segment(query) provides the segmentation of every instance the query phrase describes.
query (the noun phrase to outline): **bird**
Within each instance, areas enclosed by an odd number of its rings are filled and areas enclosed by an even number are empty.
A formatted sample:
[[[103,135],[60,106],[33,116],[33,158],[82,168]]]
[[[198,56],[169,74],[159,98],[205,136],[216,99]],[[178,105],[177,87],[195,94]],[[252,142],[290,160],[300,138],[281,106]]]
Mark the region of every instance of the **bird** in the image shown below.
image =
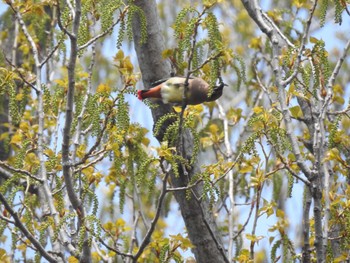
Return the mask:
[[[138,99],[142,100],[144,99],[159,100],[166,104],[182,105],[183,101],[183,95],[186,79],[186,77],[173,77],[164,79],[157,81],[153,83],[153,87],[148,90],[139,90],[137,93]],[[208,95],[210,88],[209,84],[204,80],[200,78],[196,77],[188,78],[188,90],[186,96],[186,105],[197,105],[206,102],[213,101],[217,100],[221,96],[223,92],[223,87],[227,85],[222,83],[220,85],[213,88],[212,92],[209,97]]]

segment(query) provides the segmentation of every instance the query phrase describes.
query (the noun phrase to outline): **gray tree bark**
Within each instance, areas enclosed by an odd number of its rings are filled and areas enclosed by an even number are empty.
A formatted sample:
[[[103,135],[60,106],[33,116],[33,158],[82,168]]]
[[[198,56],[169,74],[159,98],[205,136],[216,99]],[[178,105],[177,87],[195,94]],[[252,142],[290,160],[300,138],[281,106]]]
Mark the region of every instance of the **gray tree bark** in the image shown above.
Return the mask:
[[[190,239],[195,248],[193,249],[197,262],[205,263],[222,262],[230,262],[227,258],[215,220],[206,200],[196,198],[200,196],[203,188],[199,186],[192,191],[191,199],[186,199],[186,191],[175,191],[174,194],[176,199],[179,204],[181,211],[188,233]],[[141,35],[139,18],[135,18],[133,25],[134,42],[140,68],[142,73],[144,87],[150,87],[151,82],[164,78],[169,77],[171,70],[170,64],[166,60],[162,59],[161,53],[165,48],[164,41],[162,37],[156,3],[154,0],[145,1],[141,0],[136,0],[134,3],[144,11],[147,22],[147,43],[140,45]],[[179,170],[180,176],[177,177],[171,172],[171,183],[173,187],[183,187],[187,185],[191,176],[200,171],[199,164],[195,163],[190,171],[184,171],[180,166]],[[193,146],[193,139],[190,131],[183,130],[183,143],[186,157],[191,157]],[[155,123],[165,114],[172,112],[172,107],[168,105],[160,104],[157,108],[152,110],[153,118]],[[160,142],[162,138],[162,133],[166,128],[167,124],[165,124],[163,130],[157,138]]]

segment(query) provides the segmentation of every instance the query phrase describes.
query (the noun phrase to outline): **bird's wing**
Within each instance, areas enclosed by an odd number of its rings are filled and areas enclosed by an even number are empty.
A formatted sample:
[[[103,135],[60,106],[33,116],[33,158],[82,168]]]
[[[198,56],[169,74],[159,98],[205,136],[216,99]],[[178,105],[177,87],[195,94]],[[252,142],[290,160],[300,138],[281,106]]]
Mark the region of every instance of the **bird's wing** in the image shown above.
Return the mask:
[[[151,87],[155,87],[163,83],[172,78],[172,79],[176,78],[183,79],[187,78],[184,76],[177,76],[173,77],[165,78],[158,80],[157,80],[151,83]],[[189,77],[189,79],[194,79],[194,77]],[[180,83],[183,83],[183,81],[180,81]]]
[[[165,78],[163,79],[157,80],[151,83],[151,87],[155,87],[161,84],[162,83],[166,82],[169,78]]]

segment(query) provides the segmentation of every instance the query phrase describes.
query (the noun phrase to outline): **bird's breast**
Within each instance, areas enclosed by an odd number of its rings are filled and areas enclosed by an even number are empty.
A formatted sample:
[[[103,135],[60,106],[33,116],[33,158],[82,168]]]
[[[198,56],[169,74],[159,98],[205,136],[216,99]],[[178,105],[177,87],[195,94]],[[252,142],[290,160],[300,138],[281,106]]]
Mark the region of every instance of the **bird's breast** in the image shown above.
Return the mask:
[[[161,91],[161,95],[163,103],[180,103],[182,102],[184,87],[182,86],[166,85],[166,84],[162,86]]]

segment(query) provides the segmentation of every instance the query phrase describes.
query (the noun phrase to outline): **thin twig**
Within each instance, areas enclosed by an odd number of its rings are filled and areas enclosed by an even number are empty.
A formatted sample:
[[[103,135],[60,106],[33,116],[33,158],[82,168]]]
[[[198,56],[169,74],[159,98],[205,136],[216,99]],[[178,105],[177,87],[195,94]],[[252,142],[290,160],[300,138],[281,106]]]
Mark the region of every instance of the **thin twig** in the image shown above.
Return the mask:
[[[319,1],[315,0],[313,5],[310,10],[308,19],[306,23],[306,25],[299,49],[297,55],[297,59],[295,63],[294,62],[293,70],[292,74],[285,80],[280,83],[284,86],[286,86],[290,84],[297,75],[299,72],[299,66],[301,62],[301,56],[305,49],[305,45],[307,41],[312,20],[317,4],[317,2]]]
[[[53,55],[57,50],[62,43],[64,42],[64,38],[62,37],[60,40],[55,46],[48,54],[41,62],[39,65],[41,66],[39,67],[41,67],[47,63],[47,62]]]
[[[80,144],[80,140],[83,118],[87,108],[87,104],[91,93],[92,93],[92,75],[93,69],[95,62],[96,57],[95,44],[97,43],[93,43],[91,49],[92,47],[92,52],[91,61],[88,70],[88,75],[89,73],[88,80],[87,91],[84,97],[84,99],[82,105],[81,110],[77,118],[77,123],[75,133],[73,136],[73,144],[72,159],[75,163],[77,151]]]
[[[167,192],[167,183],[170,173],[166,173],[163,180],[162,190],[158,199],[157,207],[156,209],[156,213],[146,234],[142,241],[138,250],[134,256],[134,262],[137,262],[138,259],[141,255],[148,244],[149,244],[151,236],[153,233],[156,225],[160,216],[160,214],[162,207],[163,202]]]
[[[104,122],[101,130],[100,131],[94,144],[89,150],[81,159],[81,160],[73,164],[72,166],[76,167],[77,166],[85,163],[85,161],[91,157],[94,152],[101,143],[105,130],[107,129],[108,123],[113,112],[115,103],[118,99],[118,97],[116,97],[113,101],[107,114],[104,120]]]
[[[233,240],[234,218],[235,211],[234,184],[233,172],[232,169],[228,172],[229,188],[229,194],[230,206],[228,210],[229,224],[229,237],[228,258],[232,258],[233,248],[234,244]],[[219,116],[223,122],[224,130],[224,142],[226,150],[227,161],[232,163],[232,157],[233,153],[231,144],[229,138],[229,132],[228,119],[223,107],[220,102],[221,101],[216,101],[219,111]]]
[[[3,195],[0,192],[0,200],[1,202],[12,217],[14,221],[15,224],[34,246],[46,260],[47,260],[54,263],[58,261],[50,255],[48,253],[46,250],[40,243],[30,232],[24,225],[18,215],[12,208]]]
[[[20,12],[14,7],[13,2],[12,0],[8,0],[7,3],[11,8],[15,14],[16,18],[19,23],[24,34],[29,43],[33,53],[33,57],[35,62],[35,64],[38,68],[40,64],[39,59],[39,54],[38,49],[36,45],[34,40],[30,34],[24,21]]]
[[[225,172],[219,177],[212,182],[212,184],[213,186],[217,184],[220,181],[227,176],[227,175],[236,165],[240,160],[241,156],[243,155],[241,151],[236,157],[235,161],[233,162],[231,166],[227,168]]]
[[[101,250],[95,240],[92,240],[92,244],[97,253],[101,258],[104,262],[109,262],[110,258],[110,257],[107,253],[107,255],[101,251]]]
[[[245,229],[245,228],[248,224],[250,220],[252,213],[254,209],[254,206],[255,202],[251,202],[250,210],[247,218],[245,222],[242,226],[240,230],[238,231],[234,237],[231,238],[234,240],[236,240],[239,236]],[[236,205],[238,205],[237,203]]]
[[[184,85],[182,100],[182,105],[180,115],[178,130],[178,148],[181,153],[181,156],[184,156],[183,150],[184,151],[182,132],[183,130],[183,120],[184,112],[186,108],[187,104],[187,96],[189,83],[189,79],[191,74],[191,70],[192,62],[196,46],[198,30],[199,25],[203,15],[204,15],[207,9],[207,7],[205,7],[202,12],[198,16],[197,20],[195,24],[194,32],[192,37],[192,41],[191,48],[187,63],[188,63],[187,68],[187,73]],[[186,173],[186,169],[183,169],[184,173]]]
[[[13,69],[13,71],[15,71],[19,76],[23,82],[33,89],[37,94],[38,90],[37,87],[32,83],[26,80],[25,76],[22,73],[6,56],[4,53],[4,57],[6,61]]]
[[[131,254],[122,252],[117,249],[114,248],[110,246],[101,238],[99,238],[99,242],[101,242],[101,244],[105,246],[108,250],[115,252],[116,254],[121,256],[126,257],[134,258],[135,257]]]
[[[133,227],[131,233],[130,241],[129,245],[129,249],[128,253],[131,254],[132,254],[133,248],[135,243],[137,247],[137,225],[141,212],[137,214],[135,218],[133,223]],[[131,259],[130,257],[129,259]],[[126,263],[128,263],[127,261]]]
[[[338,60],[334,69],[328,81],[327,86],[327,93],[325,101],[321,109],[320,114],[323,117],[325,113],[326,109],[326,108],[329,104],[333,95],[333,88],[335,81],[336,78],[345,59],[350,48],[350,39],[349,39],[346,44],[343,50],[343,54],[341,56]],[[350,105],[348,105],[347,110],[350,106]]]
[[[59,28],[67,35],[70,37],[72,37],[72,34],[65,28],[67,27],[63,25],[61,20],[61,16],[60,1],[57,1],[57,14],[58,18],[57,20]],[[72,14],[74,11],[73,9]],[[71,9],[72,11],[72,6]]]
[[[106,155],[105,149],[104,149],[102,154],[100,154],[97,158],[86,164],[74,170],[74,173],[77,173],[89,167],[94,165],[102,160]]]
[[[255,210],[255,214],[252,229],[251,235],[254,236],[255,236],[257,225],[258,218],[260,217],[259,213],[260,205],[261,194],[263,187],[263,182],[262,185],[258,186],[256,195]],[[252,240],[251,239],[250,248],[250,258],[253,259],[254,259],[254,248],[256,241]]]
[[[110,33],[116,25],[120,22],[122,17],[124,17],[126,13],[128,10],[129,6],[126,6],[122,12],[121,11],[120,16],[117,21],[116,21],[107,29],[101,33],[90,39],[89,41],[82,45],[78,47],[78,51],[80,51],[84,49],[90,45],[95,42],[99,39]]]
[[[195,69],[193,69],[189,71],[188,70],[189,75],[190,75],[196,72],[204,67],[205,65],[221,56],[222,56],[222,52],[221,51],[216,54],[210,56],[199,66]]]
[[[176,187],[172,188],[172,187],[166,189],[167,192],[184,191],[188,190],[196,186],[200,183],[204,181],[201,179],[200,179],[195,182],[184,187]]]
[[[260,9],[261,14],[264,19],[266,19],[278,34],[286,43],[289,46],[293,48],[295,48],[295,46],[288,38],[279,28],[267,14]]]
[[[16,225],[14,224],[16,224],[15,221],[13,221],[6,217],[1,214],[0,215],[0,219],[10,224]]]
[[[261,79],[260,79],[256,65],[256,62],[253,66],[254,74],[255,72],[255,77],[258,83],[260,88],[265,92],[268,98],[271,105],[275,104],[274,103],[271,97],[271,94],[267,87],[263,84]],[[262,98],[259,94],[258,101],[261,101]],[[253,110],[252,113],[254,114]],[[253,105],[256,106],[258,105]]]
[[[13,172],[20,173],[25,175],[41,183],[43,183],[43,179],[40,178],[32,174],[26,170],[15,168],[5,162],[0,160],[0,166],[2,166],[7,169]]]
[[[68,69],[68,87],[66,108],[65,115],[65,121],[63,131],[62,154],[62,160],[63,174],[66,185],[68,195],[71,203],[74,209],[79,211],[83,214],[81,202],[74,189],[74,183],[71,174],[70,144],[71,134],[71,128],[73,120],[74,95],[75,89],[75,73],[76,61],[78,56],[77,43],[78,32],[79,28],[81,11],[81,4],[79,0],[77,0],[75,8],[73,26],[72,33],[67,34],[69,35],[71,45],[69,62],[67,67]]]
[[[346,108],[342,110],[331,112],[327,112],[327,114],[334,115],[347,114],[350,110],[350,104],[348,104]]]

